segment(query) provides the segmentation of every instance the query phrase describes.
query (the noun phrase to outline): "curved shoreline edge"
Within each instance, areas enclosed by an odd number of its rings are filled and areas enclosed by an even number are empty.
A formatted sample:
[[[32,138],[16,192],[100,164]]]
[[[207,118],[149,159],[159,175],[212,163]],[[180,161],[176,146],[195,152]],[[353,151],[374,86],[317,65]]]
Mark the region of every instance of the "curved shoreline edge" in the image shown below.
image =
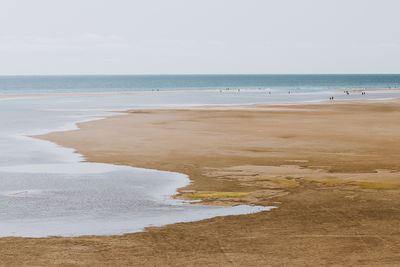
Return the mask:
[[[80,129],[79,125],[86,123],[91,122],[102,120],[115,116],[120,116],[126,113],[120,110],[114,110],[111,112],[107,111],[107,113],[102,115],[91,118],[87,118],[74,122],[69,122],[68,127],[64,127],[57,129],[51,129],[41,132],[39,136],[60,132],[76,131]],[[254,207],[249,207],[247,212],[245,206],[241,205],[244,207],[238,207],[232,210],[230,215],[228,211],[224,211],[219,215],[214,215],[211,217],[220,216],[224,216],[244,214],[263,211],[267,211],[271,209],[277,207],[271,206],[259,206],[251,205]],[[142,168],[134,166],[130,166],[121,164],[118,165],[142,169],[152,171],[158,171],[162,173],[168,173],[175,174],[179,176],[184,176],[187,181],[186,186],[192,182],[188,175],[182,173],[163,170],[146,168]],[[82,160],[81,162],[85,162],[85,155],[78,152],[72,148],[74,154],[78,155]],[[179,193],[178,189],[185,186],[179,186],[175,190],[169,197],[174,198],[175,195]],[[49,142],[42,138],[37,138],[39,135],[27,135],[25,137],[38,139]],[[184,201],[189,202],[193,204],[201,204],[191,200]],[[49,141],[52,143],[55,145],[66,148],[58,143]],[[179,222],[190,222],[194,220],[188,220],[186,219]],[[115,235],[123,235],[128,233],[115,233]],[[149,225],[158,225],[159,223],[155,222]],[[205,218],[201,218],[201,220],[211,218],[206,216]],[[159,227],[164,226],[169,224],[160,224]],[[127,232],[129,233],[133,233],[138,231]],[[102,163],[100,162],[92,162],[95,163]],[[28,170],[31,167],[27,166]],[[115,163],[110,165],[116,165]],[[239,204],[234,206],[240,206]],[[173,223],[180,223],[178,222]]]

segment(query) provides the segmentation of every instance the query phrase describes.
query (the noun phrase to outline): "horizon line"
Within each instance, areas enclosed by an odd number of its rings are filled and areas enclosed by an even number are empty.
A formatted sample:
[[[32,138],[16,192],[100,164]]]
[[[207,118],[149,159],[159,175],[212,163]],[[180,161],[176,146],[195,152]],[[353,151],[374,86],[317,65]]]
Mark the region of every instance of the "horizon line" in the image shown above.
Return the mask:
[[[255,76],[270,75],[272,76],[275,75],[279,76],[280,75],[284,76],[295,75],[305,75],[303,76],[310,75],[400,75],[400,73],[194,73],[190,74],[178,73],[169,73],[167,74],[0,74],[0,77],[6,77],[39,76],[224,76],[222,75],[228,76],[253,75]]]

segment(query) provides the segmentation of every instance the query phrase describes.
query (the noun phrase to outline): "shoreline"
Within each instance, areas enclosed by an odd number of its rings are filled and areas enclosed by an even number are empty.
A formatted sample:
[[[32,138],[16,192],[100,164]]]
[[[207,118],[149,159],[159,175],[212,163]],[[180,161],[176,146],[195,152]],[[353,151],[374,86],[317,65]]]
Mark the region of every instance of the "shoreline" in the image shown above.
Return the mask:
[[[117,116],[124,113],[119,110],[115,110],[114,113],[110,112],[104,113],[101,117],[97,116],[93,118],[82,118],[78,121],[68,123],[68,127],[63,126],[63,127],[56,129],[47,129],[46,131],[40,130],[40,135],[44,135],[57,132],[66,132],[79,130],[78,124],[90,122],[106,119],[113,116]],[[107,234],[97,234],[100,236],[109,235],[122,235],[142,231],[150,225],[155,225],[164,226],[169,224],[194,221],[207,219],[210,215],[198,216],[203,213],[199,209],[196,219],[183,219],[183,216],[180,221],[175,221],[161,224],[156,222],[146,224],[139,230],[131,230],[133,231],[123,230],[120,232],[113,232],[111,231]],[[250,207],[245,207],[234,209],[232,209],[232,213],[222,206],[220,212],[208,210],[216,216],[223,216],[236,215],[242,212],[242,214],[246,214],[254,212],[257,209]],[[82,159],[72,163],[61,163],[65,166],[61,165],[55,168],[63,169],[61,168],[68,168],[70,172],[74,168],[72,164],[79,168],[79,163],[84,163],[85,156],[81,154],[69,151],[66,151],[67,155],[71,154],[72,158],[80,157],[78,158]],[[77,230],[79,234],[60,234],[60,237],[66,237],[94,235],[96,234],[92,232],[83,234],[78,231],[78,225]],[[178,188],[183,187],[183,184],[178,186],[173,186],[173,193],[169,194],[165,193],[168,198],[174,199],[173,195],[178,194]],[[34,234],[31,236],[25,232],[25,234],[16,234],[12,237],[34,237],[37,238],[44,234]],[[186,176],[183,180],[187,180],[186,185],[190,184],[190,179],[185,174],[174,172],[169,172],[172,174],[178,176]],[[29,135],[22,135],[21,137],[32,139],[36,141],[43,142],[43,140],[34,137],[36,136],[31,134]],[[143,168],[143,170],[152,172],[159,171],[164,173],[168,173],[165,171],[155,169]],[[43,171],[51,173],[55,170],[50,168],[48,168]],[[14,168],[2,168],[6,173],[9,169],[11,173]],[[67,148],[55,143],[51,142],[51,144],[63,148]],[[272,207],[262,207],[262,209],[267,210]],[[22,165],[18,168],[24,168],[29,165]],[[56,235],[53,228],[53,232],[50,231],[51,235]],[[160,193],[160,198],[165,195]],[[120,165],[112,164],[112,165],[117,167]],[[180,202],[179,200],[174,202]],[[20,135],[15,135],[20,137]],[[97,168],[101,168],[101,166]]]
[[[193,183],[180,191],[180,197],[187,199],[202,199],[205,205],[272,204],[279,208],[256,214],[221,217],[190,223],[180,223],[154,228],[147,228],[146,232],[115,236],[100,236],[71,238],[44,238],[40,239],[12,238],[0,239],[0,249],[13,246],[12,257],[4,256],[4,261],[34,264],[44,264],[55,259],[60,263],[89,264],[93,265],[103,262],[110,264],[185,265],[190,261],[192,265],[283,265],[329,265],[334,264],[371,265],[380,263],[395,264],[399,261],[396,245],[400,240],[400,234],[396,229],[400,216],[399,211],[393,207],[400,205],[399,189],[400,181],[399,150],[398,146],[400,127],[396,123],[400,114],[399,100],[346,102],[281,105],[265,105],[191,108],[137,109],[96,121],[79,124],[79,130],[52,133],[39,137],[75,149],[90,161],[149,168],[188,174]]]

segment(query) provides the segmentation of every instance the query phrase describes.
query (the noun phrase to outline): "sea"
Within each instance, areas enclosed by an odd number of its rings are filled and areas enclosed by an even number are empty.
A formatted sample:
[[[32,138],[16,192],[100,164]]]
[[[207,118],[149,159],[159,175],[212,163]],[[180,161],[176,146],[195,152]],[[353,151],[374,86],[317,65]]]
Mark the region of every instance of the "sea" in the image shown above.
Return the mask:
[[[161,91],[189,90],[238,89],[269,89],[275,91],[287,91],[310,92],[329,91],[345,89],[386,88],[400,88],[400,74],[349,74],[345,75],[335,74],[320,74],[318,75],[71,75],[49,76],[0,76],[0,94],[22,94],[45,93],[103,92],[144,91],[160,90]]]
[[[219,207],[202,206],[172,198],[177,189],[190,183],[190,179],[184,174],[99,163],[87,163],[84,156],[69,148],[35,138],[36,135],[57,131],[76,130],[78,122],[96,120],[120,114],[125,110],[159,107],[183,107],[213,105],[232,105],[266,103],[290,103],[328,101],[332,95],[337,100],[391,99],[400,97],[400,92],[393,90],[369,91],[364,95],[359,92],[343,93],[347,90],[375,88],[391,89],[400,87],[400,75],[135,75],[129,76],[103,75],[99,76],[0,76],[0,237],[12,236],[33,237],[99,235],[116,235],[143,231],[145,227],[200,220],[220,216],[267,212],[274,207],[251,206]],[[123,92],[138,92],[143,91],[153,93],[123,94]],[[94,93],[88,96],[74,93]],[[99,94],[112,91],[116,94]]]

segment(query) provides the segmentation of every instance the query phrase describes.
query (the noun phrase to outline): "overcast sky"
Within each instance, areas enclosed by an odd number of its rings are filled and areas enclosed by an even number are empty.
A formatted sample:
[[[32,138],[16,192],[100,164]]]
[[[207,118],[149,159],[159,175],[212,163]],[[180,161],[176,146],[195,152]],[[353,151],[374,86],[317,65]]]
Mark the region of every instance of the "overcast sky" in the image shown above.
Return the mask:
[[[394,0],[0,0],[0,75],[17,74],[125,74],[256,73],[400,73],[400,0]]]

